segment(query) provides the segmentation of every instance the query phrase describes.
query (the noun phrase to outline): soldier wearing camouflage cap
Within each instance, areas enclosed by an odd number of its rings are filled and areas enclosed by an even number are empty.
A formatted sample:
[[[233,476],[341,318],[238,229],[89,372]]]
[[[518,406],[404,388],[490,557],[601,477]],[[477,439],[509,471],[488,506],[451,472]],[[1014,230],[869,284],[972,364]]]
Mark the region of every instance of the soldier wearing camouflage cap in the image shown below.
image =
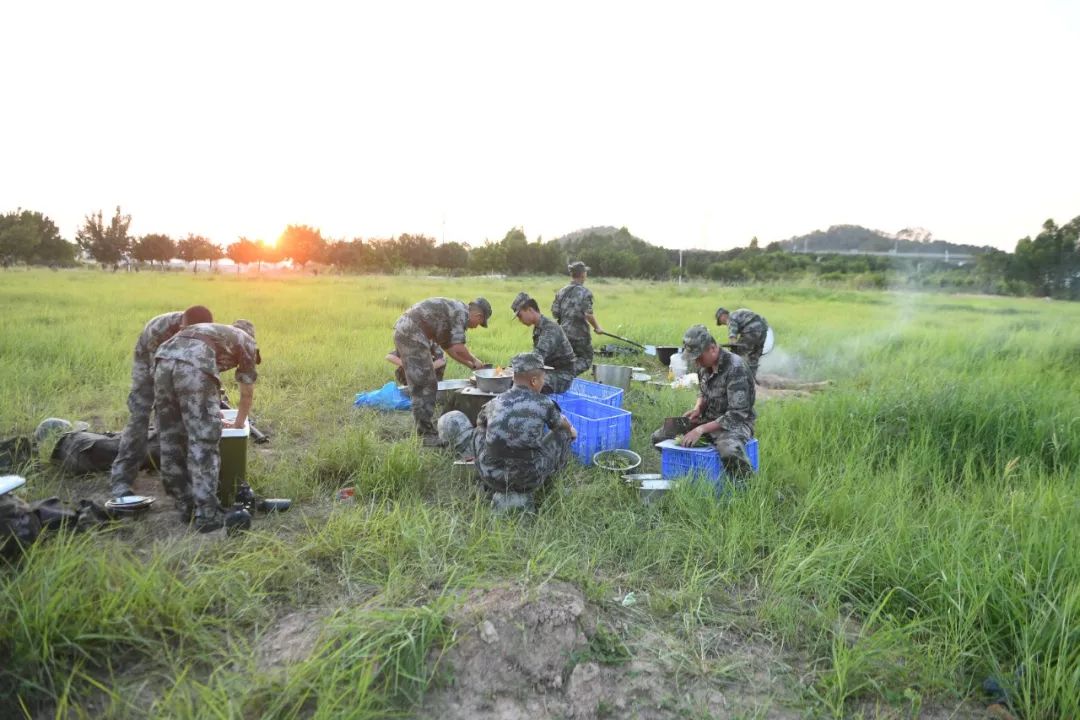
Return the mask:
[[[496,509],[515,507],[532,507],[531,495],[568,463],[571,442],[576,438],[576,431],[553,400],[540,392],[544,384],[546,367],[538,353],[517,354],[510,363],[514,373],[514,387],[488,402],[479,413],[473,443],[478,477],[484,486],[494,494],[493,504]]]
[[[728,342],[736,346],[736,352],[745,359],[755,380],[759,363],[764,347],[769,328],[767,321],[761,316],[747,309],[743,308],[730,313],[727,309],[721,307],[716,310],[715,316],[717,325],[728,325]]]
[[[121,435],[119,450],[110,472],[111,496],[118,497],[131,494],[134,481],[139,468],[146,462],[149,425],[154,402],[154,355],[159,347],[186,326],[213,321],[212,312],[204,306],[193,306],[182,312],[170,312],[155,317],[146,323],[135,345],[131,385],[128,398],[129,420]]]
[[[537,302],[525,292],[519,292],[512,303],[511,308],[516,318],[523,324],[533,328],[532,337],[534,351],[540,355],[543,361],[552,368],[547,374],[542,393],[562,393],[568,391],[575,375],[575,353],[562,327],[557,323],[540,313]]]
[[[604,333],[593,312],[593,295],[584,285],[589,269],[583,262],[576,261],[567,265],[572,282],[557,292],[551,308],[552,316],[563,329],[574,351],[575,361],[573,369],[574,375],[579,375],[592,367],[593,351],[589,327],[597,334]]]
[[[754,410],[755,396],[754,380],[746,363],[742,358],[721,348],[704,325],[694,325],[684,335],[682,353],[690,367],[698,366],[699,396],[694,407],[675,422],[654,432],[651,438],[654,444],[683,434],[682,446],[694,446],[702,436],[715,446],[728,473],[735,476],[743,475],[751,470],[745,448],[746,444],[753,436],[756,417]]]
[[[217,497],[220,466],[220,438],[223,427],[244,427],[252,405],[260,353],[254,338],[254,326],[246,321],[238,321],[236,325],[201,323],[185,327],[156,351],[155,392],[160,435],[162,480],[166,490],[177,499],[183,521],[194,515],[195,527],[202,532],[218,529],[224,525],[224,514]],[[223,422],[220,406],[221,382],[220,373],[234,368],[240,394],[235,421]]]
[[[472,369],[480,369],[484,363],[475,357],[466,346],[466,331],[479,326],[486,327],[492,313],[491,305],[485,298],[479,297],[467,304],[457,300],[437,297],[421,301],[404,312],[395,325],[393,338],[395,349],[402,364],[410,391],[412,412],[417,433],[426,447],[441,447],[445,444],[439,439],[433,419],[437,389],[437,382],[431,352],[432,342],[442,347],[450,357]]]

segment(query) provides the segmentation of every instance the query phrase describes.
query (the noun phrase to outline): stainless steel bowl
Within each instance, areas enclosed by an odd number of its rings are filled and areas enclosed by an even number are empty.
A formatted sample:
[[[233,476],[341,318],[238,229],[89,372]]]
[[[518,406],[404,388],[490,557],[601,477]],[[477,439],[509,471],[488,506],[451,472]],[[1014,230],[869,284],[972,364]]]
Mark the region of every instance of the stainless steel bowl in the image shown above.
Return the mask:
[[[496,374],[495,369],[482,369],[474,371],[473,377],[476,379],[477,387],[481,391],[493,393],[500,393],[509,390],[513,383],[513,374],[505,369],[502,374]]]

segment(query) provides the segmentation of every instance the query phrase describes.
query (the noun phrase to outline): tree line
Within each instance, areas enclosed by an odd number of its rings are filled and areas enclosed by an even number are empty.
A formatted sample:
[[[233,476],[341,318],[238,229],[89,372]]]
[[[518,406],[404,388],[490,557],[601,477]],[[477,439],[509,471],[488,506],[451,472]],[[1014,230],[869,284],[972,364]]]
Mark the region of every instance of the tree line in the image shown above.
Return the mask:
[[[20,209],[0,216],[0,263],[6,266],[17,263],[63,266],[75,264],[79,256],[110,268],[129,263],[163,267],[175,258],[194,265],[228,258],[239,266],[289,261],[302,268],[312,263],[346,273],[395,273],[410,269],[430,269],[447,274],[565,274],[568,260],[580,260],[590,266],[592,276],[664,280],[680,277],[736,284],[807,280],[870,288],[902,286],[1013,295],[1033,295],[1080,300],[1080,216],[1061,226],[1048,219],[1038,234],[1019,239],[1014,253],[972,247],[974,259],[961,265],[933,260],[843,254],[813,255],[791,252],[797,241],[774,242],[761,249],[755,237],[747,246],[723,251],[666,249],[633,236],[627,228],[599,227],[579,231],[558,239],[529,241],[521,228],[511,228],[502,239],[475,246],[456,242],[440,243],[424,235],[403,234],[389,239],[328,239],[309,225],[289,225],[274,243],[242,237],[224,247],[194,233],[178,239],[157,232],[136,237],[129,233],[131,218],[118,207],[108,220],[101,211],[85,216],[72,244],[62,238],[56,225],[41,213]],[[854,226],[837,226],[847,239],[874,232]]]

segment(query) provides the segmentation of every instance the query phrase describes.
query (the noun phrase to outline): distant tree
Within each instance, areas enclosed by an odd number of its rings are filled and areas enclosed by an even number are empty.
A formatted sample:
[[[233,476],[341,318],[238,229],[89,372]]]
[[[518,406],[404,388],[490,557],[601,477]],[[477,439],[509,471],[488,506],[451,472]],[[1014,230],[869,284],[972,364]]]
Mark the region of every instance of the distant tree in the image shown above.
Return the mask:
[[[225,250],[220,245],[208,241],[208,243],[204,250],[205,254],[205,259],[209,261],[209,265],[211,269],[215,267],[215,263],[226,257]]]
[[[254,242],[245,237],[241,237],[235,242],[229,245],[225,250],[227,257],[237,264],[237,271],[239,274],[241,265],[246,265],[259,260],[260,247]]]
[[[436,266],[450,271],[463,270],[468,266],[469,258],[469,249],[465,246],[456,242],[451,242],[436,246],[434,253],[435,256],[434,261]]]
[[[190,234],[188,236],[177,243],[177,254],[184,262],[193,263],[193,272],[197,274],[198,261],[209,259],[212,253],[210,249],[212,244],[206,237]]]
[[[256,240],[257,252],[256,259],[258,263],[258,271],[261,272],[261,267],[263,263],[275,263],[280,262],[283,258],[281,252],[275,245],[270,245],[261,240]]]
[[[76,247],[63,240],[56,225],[48,218],[39,212],[20,209],[0,216],[0,264],[7,265],[16,262],[51,264],[72,264]]]
[[[132,239],[127,233],[132,219],[130,215],[122,215],[119,205],[108,225],[104,224],[102,211],[85,216],[84,223],[77,232],[76,240],[80,248],[94,260],[103,265],[117,265],[129,251]]]
[[[293,263],[304,267],[308,262],[321,256],[326,243],[321,235],[320,231],[305,225],[288,225],[285,231],[278,240],[278,247],[283,257],[291,259]]]
[[[139,262],[160,263],[163,267],[170,260],[177,255],[177,245],[169,236],[164,234],[155,233],[144,235],[134,242],[131,249],[131,257]]]

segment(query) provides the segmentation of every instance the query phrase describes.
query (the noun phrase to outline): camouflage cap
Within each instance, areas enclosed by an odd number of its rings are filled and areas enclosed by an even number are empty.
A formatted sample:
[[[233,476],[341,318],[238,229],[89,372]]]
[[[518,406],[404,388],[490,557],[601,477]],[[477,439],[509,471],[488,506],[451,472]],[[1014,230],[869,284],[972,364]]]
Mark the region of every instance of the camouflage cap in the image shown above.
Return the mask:
[[[233,326],[249,335],[253,339],[255,339],[255,327],[251,321],[244,319],[234,321]]]
[[[689,328],[684,335],[683,340],[683,348],[682,352],[689,365],[696,361],[700,355],[716,342],[705,326],[699,324]]]
[[[514,317],[520,312],[520,310],[529,305],[530,303],[538,309],[538,305],[534,299],[525,292],[519,292],[513,301],[511,307]]]
[[[482,311],[484,320],[479,324],[486,328],[488,327],[487,323],[492,314],[492,308],[489,302],[483,297],[477,297],[476,299],[469,303],[470,307],[477,307]]]
[[[580,274],[584,272],[587,272],[591,269],[583,262],[579,261],[575,261],[568,265],[568,271],[571,275]]]
[[[526,352],[514,356],[511,361],[511,368],[515,374],[539,370],[552,370],[553,368],[545,365],[542,356],[535,352]]]

